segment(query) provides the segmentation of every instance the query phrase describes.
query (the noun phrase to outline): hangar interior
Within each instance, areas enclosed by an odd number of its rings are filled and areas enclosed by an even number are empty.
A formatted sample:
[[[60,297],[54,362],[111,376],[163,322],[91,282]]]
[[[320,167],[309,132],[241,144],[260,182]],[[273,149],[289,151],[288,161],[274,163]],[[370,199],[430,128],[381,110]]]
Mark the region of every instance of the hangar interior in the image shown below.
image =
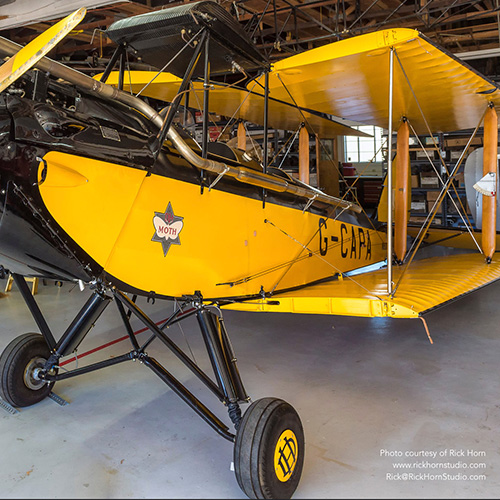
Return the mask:
[[[222,309],[230,341],[221,334],[223,348],[231,355],[229,377],[239,393],[248,394],[251,401],[274,396],[291,403],[300,416],[305,437],[302,475],[293,498],[494,498],[500,489],[500,449],[498,445],[500,371],[497,359],[500,346],[496,300],[498,282],[482,288],[442,307],[434,306],[425,319],[377,317],[296,313]],[[193,363],[224,387],[224,379],[209,337],[193,316],[176,323],[177,300],[159,301],[153,291],[137,298],[133,286],[123,282],[125,299],[114,293],[114,302],[132,308],[125,297],[134,295],[140,313],[128,314],[120,306],[101,311],[97,304],[83,343],[63,355],[58,374],[102,362],[107,369],[57,381],[50,396],[30,407],[17,407],[0,398],[2,498],[245,498],[256,486],[240,485],[242,473],[236,478],[232,443],[219,437],[236,422],[225,407],[213,418],[200,404],[212,408],[214,398],[189,366]],[[427,0],[247,0],[221,1],[216,2],[248,36],[252,46],[271,65],[311,50],[382,30],[413,29],[493,84],[500,84],[500,6],[498,1]],[[203,113],[203,99],[174,97],[175,114],[170,114],[159,90],[143,97],[149,108],[184,131],[183,139],[197,144],[205,159],[207,151],[216,157],[225,145],[240,151],[234,162],[282,171],[296,191],[310,184],[303,215],[320,194],[359,205],[371,218],[376,216],[397,142],[395,131],[342,118],[341,127],[354,127],[357,137],[326,132],[320,136],[299,120],[299,128],[266,127],[267,116],[257,123],[211,111]],[[79,7],[87,7],[84,19],[48,52],[48,57],[98,81],[113,68],[108,84],[135,95],[151,76],[146,76],[133,88],[132,73],[156,74],[164,66],[136,50],[119,51],[108,28],[133,16],[150,14],[195,3],[158,0],[68,2],[63,6],[45,1],[36,10],[25,0],[0,0],[0,36],[24,47]],[[486,231],[479,209],[470,202],[463,166],[491,146],[483,127],[409,135],[408,222],[428,224],[436,230]],[[0,256],[1,351],[18,335],[40,331],[44,321],[57,338],[80,318],[74,316],[86,302],[90,307],[98,284],[62,280],[54,276],[28,278],[23,292]],[[27,73],[25,88],[12,90],[11,97],[37,96],[47,91],[56,109],[64,78],[48,80],[48,71],[36,70]],[[237,64],[219,75],[214,62],[211,84],[227,90],[220,102],[242,81]],[[149,335],[144,321],[165,326],[170,339],[187,354],[180,355]],[[217,229],[197,245],[202,252],[237,228],[230,225]],[[443,257],[469,252],[444,245],[425,248],[423,257]],[[154,216],[182,228],[182,214],[169,204]],[[152,273],[145,261],[127,260],[125,276]],[[228,182],[224,170],[200,185],[207,194]],[[148,235],[165,256],[181,243],[174,238],[152,239]],[[436,167],[454,190],[454,195],[441,199]],[[118,204],[132,192],[112,194],[112,183],[98,195]],[[157,358],[196,399],[191,398],[155,365]],[[97,198],[91,215],[97,219],[113,215]],[[136,343],[128,356],[130,336],[147,345],[148,357],[138,356]],[[301,107],[304,120],[339,118],[325,112],[320,115]],[[0,360],[3,387],[9,385],[6,354]],[[218,212],[197,214],[216,228]],[[33,199],[24,195],[24,208],[37,216]],[[210,86],[201,71],[197,76],[201,90]],[[40,236],[31,228],[20,245]],[[29,126],[19,122],[25,140],[30,141]],[[275,493],[255,493],[255,498],[281,498]],[[44,318],[26,298],[26,289],[35,300]],[[38,391],[39,380],[30,380],[24,371],[24,380]],[[32,184],[43,186],[47,168]],[[130,141],[130,158],[142,151]],[[359,255],[368,243],[358,235]],[[112,363],[121,356],[134,363]],[[270,455],[277,471],[280,457]],[[13,161],[11,153],[5,151],[3,161]],[[228,212],[246,209],[239,206],[224,209]],[[245,388],[237,387],[240,373]],[[497,261],[494,246],[490,260]],[[280,252],[271,245],[267,253]]]
[[[494,498],[499,487],[498,466],[499,383],[496,284],[435,312],[427,319],[434,342],[431,346],[420,321],[259,313],[226,312],[225,316],[244,380],[253,399],[275,395],[294,404],[303,422],[307,447],[303,477],[293,498]],[[223,440],[143,366],[133,362],[56,384],[54,391],[70,403],[62,407],[49,398],[15,415],[0,413],[2,447],[10,453],[2,459],[3,497],[8,498],[213,498],[244,498],[231,470],[232,445]],[[477,481],[424,479],[417,481],[388,480],[385,475],[395,473],[392,463],[434,460],[381,456],[385,449],[390,452],[470,450],[480,455],[448,458],[452,463],[487,464],[473,472],[487,477]],[[88,292],[70,291],[68,285],[40,287],[39,302],[55,332],[62,331]],[[37,331],[16,289],[1,303],[4,308],[2,346],[21,332]],[[117,312],[109,309],[82,346],[81,355],[124,336]],[[169,368],[208,403],[212,402],[200,383],[158,341],[151,346],[154,356],[167,361]],[[206,365],[208,361],[194,323],[173,330],[173,338],[181,345],[188,341],[196,359]],[[126,352],[125,340],[82,358],[81,365]],[[152,318],[161,320],[171,312],[160,307]],[[451,475],[471,473],[463,468],[454,470]],[[143,329],[137,321],[134,330]],[[143,300],[141,306],[152,308]]]

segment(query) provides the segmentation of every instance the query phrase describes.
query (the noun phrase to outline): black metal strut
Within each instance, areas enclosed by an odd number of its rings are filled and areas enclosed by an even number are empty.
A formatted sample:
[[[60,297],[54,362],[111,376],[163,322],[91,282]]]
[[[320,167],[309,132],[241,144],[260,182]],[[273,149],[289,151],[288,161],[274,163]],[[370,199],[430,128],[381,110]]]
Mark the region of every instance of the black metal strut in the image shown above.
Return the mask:
[[[55,374],[46,372],[45,374],[41,373],[39,376],[44,380],[49,381],[57,381],[72,378],[83,374],[88,373],[107,367],[116,365],[126,361],[137,359],[137,353],[134,351],[105,360],[82,367],[74,369],[70,371]]]
[[[209,49],[210,37],[208,31],[204,40],[203,39],[205,52],[204,69],[204,73],[203,112],[202,135],[202,158],[207,158],[208,152],[208,137],[209,115],[209,109],[210,67]]]
[[[145,348],[157,337],[220,399],[227,407],[230,418],[238,430],[241,419],[240,402],[248,402],[249,398],[246,393],[236,365],[236,358],[232,349],[222,318],[210,310],[209,306],[203,305],[201,295],[186,298],[186,303],[176,309],[160,328],[127,296],[115,288],[111,290],[121,317],[133,347],[128,353],[62,373],[56,370],[60,358],[74,352],[93,326],[111,300],[99,284],[59,340],[56,342],[44,317],[22,276],[14,274],[13,277],[23,296],[51,351],[51,355],[38,375],[41,380],[56,381],[71,378],[130,360],[139,360],[149,368],[160,378],[208,424],[220,435],[233,442],[236,436],[230,432],[228,427],[156,360],[145,353]],[[163,329],[196,314],[215,376],[216,383],[210,378],[166,335]],[[130,317],[133,313],[153,334],[142,346],[138,342],[130,324]],[[185,309],[189,302],[193,303],[191,308]]]
[[[178,91],[173,101],[168,108],[166,116],[159,132],[151,146],[156,161],[166,136],[181,102],[185,96],[184,94],[189,88],[193,73],[196,67],[201,54],[201,52],[205,45],[205,41],[208,35],[206,30],[201,33],[201,38],[195,49],[191,59],[187,67]],[[187,100],[185,105],[187,106]]]
[[[249,401],[236,365],[236,360],[222,319],[201,304],[201,296],[192,296],[196,302],[191,310],[185,312],[180,307],[170,316],[161,328],[152,321],[141,309],[124,294],[113,287],[112,292],[116,299],[124,305],[160,340],[223,402],[227,405],[229,415],[237,430],[241,420],[241,411],[238,403]],[[173,324],[196,313],[216,379],[217,385],[163,332],[162,328]],[[233,441],[234,436],[228,432],[227,427],[214,417],[208,409],[176,379],[155,360],[144,353],[145,346],[152,342],[152,337],[139,350],[139,359],[151,369],[197,413],[222,436]]]
[[[112,297],[106,296],[102,291],[95,291],[87,301],[60,339],[57,343],[55,349],[56,354],[61,357],[71,354],[75,351],[99,318],[102,313],[109,303]]]
[[[12,277],[32,315],[33,319],[34,319],[50,350],[53,351],[56,345],[55,339],[41,311],[26,282],[24,277],[18,274],[12,273]]]
[[[236,358],[232,349],[222,317],[219,317],[204,306],[197,311],[197,318],[206,346],[216,379],[219,386],[224,393],[229,415],[236,429],[238,429],[241,421],[241,410],[238,403],[250,401],[244,389],[236,364]]]
[[[191,393],[174,377],[159,363],[154,358],[144,355],[139,359],[147,366],[160,378],[185,402],[207,423],[219,434],[226,439],[232,442],[235,440],[235,435],[230,432],[228,427]]]
[[[206,308],[200,308],[197,312],[197,318],[209,355],[217,382],[219,386],[224,393],[226,399],[231,402],[244,401],[248,401],[248,397],[244,389],[236,364],[236,359],[230,347],[225,327],[222,319]]]
[[[121,302],[132,311],[135,316],[161,341],[178,357],[180,361],[194,373],[220,400],[224,402],[224,394],[204,372],[177,346],[145,313],[124,294],[115,288],[112,291],[116,299]]]
[[[102,75],[100,81],[105,84],[107,80],[117,61],[125,49],[125,46],[122,44],[117,47],[117,48],[113,54],[106,67],[105,70]]]

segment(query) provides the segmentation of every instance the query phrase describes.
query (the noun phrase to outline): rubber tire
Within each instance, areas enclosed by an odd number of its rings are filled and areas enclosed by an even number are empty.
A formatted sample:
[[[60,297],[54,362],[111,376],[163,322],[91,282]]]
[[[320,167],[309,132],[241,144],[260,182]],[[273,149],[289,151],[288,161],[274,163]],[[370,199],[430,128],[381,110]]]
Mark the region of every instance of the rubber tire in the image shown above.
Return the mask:
[[[285,401],[275,398],[264,398],[254,402],[244,414],[236,437],[234,449],[234,462],[236,478],[240,487],[249,498],[262,499],[290,499],[299,484],[303,466],[305,445],[303,429],[299,416],[293,407]],[[281,482],[276,475],[274,468],[274,455],[276,446],[281,435],[287,429],[292,430],[296,437],[298,446],[297,460],[291,476],[286,482]]]
[[[54,383],[45,384],[40,388],[35,390],[27,387],[24,381],[24,375],[25,369],[31,360],[38,357],[48,359],[50,355],[50,351],[45,340],[41,334],[35,333],[26,333],[16,338],[11,342],[7,346],[0,357],[0,396],[11,405],[17,407],[26,407],[37,403],[46,398],[51,391]]]

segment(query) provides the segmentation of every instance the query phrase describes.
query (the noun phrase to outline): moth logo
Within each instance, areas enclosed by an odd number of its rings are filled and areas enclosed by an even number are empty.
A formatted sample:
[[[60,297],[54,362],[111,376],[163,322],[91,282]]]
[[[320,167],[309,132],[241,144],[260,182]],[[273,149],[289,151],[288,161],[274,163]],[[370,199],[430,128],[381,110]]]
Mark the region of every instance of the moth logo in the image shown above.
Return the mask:
[[[180,245],[181,243],[179,237],[181,231],[183,227],[183,217],[176,216],[174,213],[170,201],[166,210],[164,213],[160,212],[156,212],[153,221],[155,232],[151,241],[158,242],[162,244],[164,256],[166,256],[169,250],[171,245]]]

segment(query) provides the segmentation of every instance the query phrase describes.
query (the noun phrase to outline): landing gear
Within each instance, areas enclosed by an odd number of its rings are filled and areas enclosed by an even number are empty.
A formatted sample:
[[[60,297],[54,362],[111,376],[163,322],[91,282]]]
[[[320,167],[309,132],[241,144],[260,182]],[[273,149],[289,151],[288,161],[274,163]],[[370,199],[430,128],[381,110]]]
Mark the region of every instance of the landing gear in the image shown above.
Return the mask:
[[[0,357],[0,396],[12,406],[23,407],[29,406],[39,402],[49,395],[55,382],[48,383],[38,377],[50,355],[49,349],[43,336],[36,333],[27,333],[16,338],[7,346]]]
[[[98,286],[57,342],[23,277],[14,273],[13,277],[42,334],[29,333],[16,338],[7,347],[0,357],[0,396],[12,406],[23,407],[35,404],[49,395],[55,382],[77,376],[128,361],[139,361],[157,376],[197,414],[222,437],[234,444],[234,460],[237,483],[250,498],[269,499],[275,498],[284,499],[291,497],[298,485],[302,471],[304,456],[304,435],[298,413],[282,399],[266,398],[254,402],[242,416],[240,405],[250,401],[242,382],[237,366],[237,361],[217,301],[207,304],[199,293],[184,297],[169,318],[157,324],[137,306],[135,295],[131,298],[114,287]],[[67,371],[58,372],[59,359],[74,353],[110,302],[115,302],[132,346],[130,352]],[[159,340],[191,371],[226,408],[236,434],[162,365],[147,353],[147,348],[155,340]],[[207,352],[213,373],[211,377],[175,344],[167,333],[170,327],[190,317],[196,318]],[[140,344],[129,321],[133,315],[151,332],[149,338]]]
[[[289,499],[297,488],[303,468],[304,452],[304,435],[300,419],[293,407],[281,399],[271,398],[264,398],[254,402],[245,413],[237,434],[234,449],[234,461],[236,477],[240,487],[249,498],[262,499]]]

